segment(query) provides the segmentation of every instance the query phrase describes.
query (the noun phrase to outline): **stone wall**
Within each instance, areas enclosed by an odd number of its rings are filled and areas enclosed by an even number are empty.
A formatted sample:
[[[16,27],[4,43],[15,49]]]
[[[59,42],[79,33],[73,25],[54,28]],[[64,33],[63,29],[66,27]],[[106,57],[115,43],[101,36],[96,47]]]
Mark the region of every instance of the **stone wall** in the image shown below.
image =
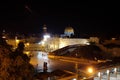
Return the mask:
[[[37,43],[42,41],[38,41],[35,43],[27,42],[30,44],[26,46],[25,49],[26,50],[38,50],[53,51],[59,49],[66,46],[79,44],[82,45],[88,45],[91,40],[96,42],[97,44],[98,42],[99,41],[95,38],[97,40],[94,40],[94,38],[87,39],[79,38],[59,38],[55,37],[57,38],[50,38],[46,41],[44,41],[44,44],[41,44]],[[9,45],[10,44],[14,46],[14,47],[17,46],[18,42],[15,42],[15,40],[9,40],[7,41]],[[20,40],[18,41],[23,41],[21,40]],[[28,39],[27,40],[28,42]]]

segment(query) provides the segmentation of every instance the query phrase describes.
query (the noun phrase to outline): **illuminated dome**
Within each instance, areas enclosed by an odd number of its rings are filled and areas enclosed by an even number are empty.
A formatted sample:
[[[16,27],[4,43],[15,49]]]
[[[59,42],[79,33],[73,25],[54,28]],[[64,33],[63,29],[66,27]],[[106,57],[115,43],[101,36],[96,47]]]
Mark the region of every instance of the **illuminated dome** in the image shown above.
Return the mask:
[[[74,35],[74,29],[73,28],[69,26],[70,27],[66,27],[64,31],[64,33],[65,35],[71,37],[69,36]]]

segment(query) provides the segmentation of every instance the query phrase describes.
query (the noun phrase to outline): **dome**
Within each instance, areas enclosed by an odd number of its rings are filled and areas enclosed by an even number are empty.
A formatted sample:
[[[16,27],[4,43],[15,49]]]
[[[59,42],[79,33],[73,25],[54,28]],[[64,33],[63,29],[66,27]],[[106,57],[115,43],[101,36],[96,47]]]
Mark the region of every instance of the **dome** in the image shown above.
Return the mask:
[[[74,29],[73,28],[69,26],[70,27],[66,27],[64,31],[64,33],[65,35],[71,37],[69,36],[74,35]]]
[[[74,33],[74,29],[71,27],[66,27],[64,32]]]

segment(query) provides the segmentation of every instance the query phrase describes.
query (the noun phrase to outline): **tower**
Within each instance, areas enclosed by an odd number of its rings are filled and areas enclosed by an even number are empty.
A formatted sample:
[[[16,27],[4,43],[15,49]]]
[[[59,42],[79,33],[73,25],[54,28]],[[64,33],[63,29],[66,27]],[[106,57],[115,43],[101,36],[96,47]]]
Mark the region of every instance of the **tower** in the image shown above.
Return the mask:
[[[47,32],[47,28],[45,23],[43,26],[43,33],[46,34]]]
[[[4,29],[2,33],[2,38],[6,38],[7,34],[6,36],[6,33]]]

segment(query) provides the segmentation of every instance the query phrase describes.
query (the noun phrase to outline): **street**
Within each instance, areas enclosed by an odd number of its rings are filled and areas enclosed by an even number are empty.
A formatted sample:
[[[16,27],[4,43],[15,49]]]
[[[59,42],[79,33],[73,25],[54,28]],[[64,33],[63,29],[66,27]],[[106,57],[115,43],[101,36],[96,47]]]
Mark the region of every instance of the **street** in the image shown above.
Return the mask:
[[[60,59],[50,59],[47,57],[47,53],[34,51],[35,52],[31,52],[35,55],[32,57],[31,58],[30,63],[36,67],[37,64],[39,66],[37,66],[40,71],[42,71],[43,67],[43,63],[46,62],[47,62],[48,70],[48,72],[52,72],[53,70],[62,69],[60,70],[65,70],[75,73],[76,71],[76,67],[74,62],[72,62]],[[80,64],[79,62],[78,67],[79,68],[85,68],[83,65],[85,64]]]
[[[48,70],[48,72],[52,72],[51,71],[59,69],[66,70],[73,72],[75,72],[75,64],[70,62],[67,62],[56,59],[50,59],[47,57],[47,53],[39,52],[34,52],[34,55],[31,59],[30,63],[35,66],[38,64],[38,68],[41,72],[43,68],[43,63],[46,62],[47,62]]]

